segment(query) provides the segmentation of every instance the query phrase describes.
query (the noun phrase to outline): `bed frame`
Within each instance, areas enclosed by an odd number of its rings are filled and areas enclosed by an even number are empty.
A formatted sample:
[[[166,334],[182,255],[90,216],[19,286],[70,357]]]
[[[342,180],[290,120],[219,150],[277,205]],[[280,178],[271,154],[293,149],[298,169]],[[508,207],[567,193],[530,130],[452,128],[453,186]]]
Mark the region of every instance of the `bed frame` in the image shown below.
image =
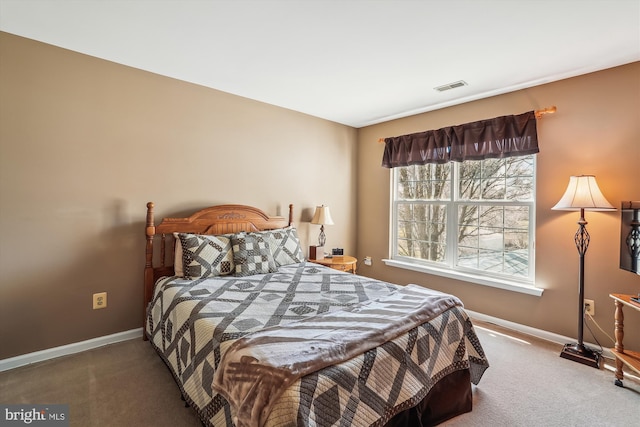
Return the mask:
[[[156,226],[154,220],[154,203],[150,201],[147,205],[146,224],[146,260],[144,272],[143,331],[147,307],[152,297],[155,283],[160,277],[174,275],[173,259],[174,253],[174,240],[173,233],[178,232],[211,235],[234,233],[245,231],[257,231],[281,228],[293,225],[293,204],[289,205],[288,220],[279,216],[270,216],[259,209],[250,206],[234,204],[221,205],[209,207],[198,211],[189,217],[181,218],[165,218]],[[154,256],[154,250],[155,246],[159,246],[160,256]],[[147,339],[145,332],[142,336]]]
[[[293,225],[293,204],[289,205],[288,220],[283,217],[267,215],[259,209],[249,206],[232,204],[215,206],[203,209],[186,218],[165,218],[156,226],[154,220],[154,203],[150,202],[147,205],[146,228],[146,262],[144,272],[144,304],[143,317],[146,318],[146,308],[152,297],[155,283],[160,277],[174,275],[173,265],[175,241],[173,232],[187,232],[197,234],[224,234],[245,231],[257,231],[281,228]],[[436,383],[426,397],[415,406],[406,409],[389,420],[385,427],[409,427],[415,425],[435,425],[455,416],[472,410],[472,394],[469,369],[451,373]],[[159,249],[159,254],[154,252],[154,248]],[[142,336],[147,339],[145,331]],[[147,331],[144,323],[143,330]]]

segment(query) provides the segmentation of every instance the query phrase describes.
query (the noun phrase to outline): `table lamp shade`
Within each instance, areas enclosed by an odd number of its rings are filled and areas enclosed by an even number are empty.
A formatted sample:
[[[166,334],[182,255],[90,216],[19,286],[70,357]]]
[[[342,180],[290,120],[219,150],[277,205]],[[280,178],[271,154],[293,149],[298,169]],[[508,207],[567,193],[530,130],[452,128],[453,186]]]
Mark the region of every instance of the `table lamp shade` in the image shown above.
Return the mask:
[[[312,220],[311,221],[312,224],[327,225],[334,225],[330,212],[329,207],[323,205],[321,206],[317,206]]]
[[[615,207],[610,204],[603,195],[599,188],[594,175],[581,175],[579,176],[570,176],[569,183],[565,192],[560,201],[551,209],[556,210],[581,210],[581,209],[598,211],[615,210]]]

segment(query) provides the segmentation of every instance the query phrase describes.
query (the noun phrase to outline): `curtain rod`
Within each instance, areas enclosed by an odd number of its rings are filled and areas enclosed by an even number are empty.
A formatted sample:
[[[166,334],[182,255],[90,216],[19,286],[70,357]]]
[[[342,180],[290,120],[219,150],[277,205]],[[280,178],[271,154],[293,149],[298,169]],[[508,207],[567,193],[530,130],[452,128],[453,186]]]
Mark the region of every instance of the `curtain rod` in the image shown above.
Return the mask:
[[[557,110],[556,106],[550,106],[552,107],[543,108],[545,109],[535,110],[534,113],[535,117],[538,119],[547,114],[552,114],[556,112]],[[385,138],[379,138],[377,143],[384,143]]]

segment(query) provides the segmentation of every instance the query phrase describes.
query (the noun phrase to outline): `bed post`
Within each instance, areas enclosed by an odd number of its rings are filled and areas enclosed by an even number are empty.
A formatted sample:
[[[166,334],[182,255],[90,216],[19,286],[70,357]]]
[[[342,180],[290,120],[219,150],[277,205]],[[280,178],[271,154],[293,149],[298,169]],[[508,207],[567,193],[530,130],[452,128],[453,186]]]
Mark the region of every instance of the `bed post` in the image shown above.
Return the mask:
[[[146,314],[147,306],[151,298],[151,294],[154,282],[153,261],[153,241],[155,233],[154,216],[153,210],[154,206],[153,202],[147,202],[146,229],[146,259],[144,273],[143,316],[143,340],[147,340],[145,324],[146,322]]]
[[[293,204],[289,204],[289,216],[288,220],[289,226],[292,226],[293,224]]]

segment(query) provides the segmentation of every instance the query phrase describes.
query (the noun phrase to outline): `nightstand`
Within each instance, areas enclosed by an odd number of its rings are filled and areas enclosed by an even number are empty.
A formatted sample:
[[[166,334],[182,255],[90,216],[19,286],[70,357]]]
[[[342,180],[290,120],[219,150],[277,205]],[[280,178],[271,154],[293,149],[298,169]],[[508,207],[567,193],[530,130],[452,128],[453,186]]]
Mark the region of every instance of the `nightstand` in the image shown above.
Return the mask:
[[[348,272],[355,274],[357,266],[357,258],[350,256],[335,256],[331,258],[325,258],[321,260],[317,260],[309,259],[308,261],[319,264],[324,265],[337,270]]]

